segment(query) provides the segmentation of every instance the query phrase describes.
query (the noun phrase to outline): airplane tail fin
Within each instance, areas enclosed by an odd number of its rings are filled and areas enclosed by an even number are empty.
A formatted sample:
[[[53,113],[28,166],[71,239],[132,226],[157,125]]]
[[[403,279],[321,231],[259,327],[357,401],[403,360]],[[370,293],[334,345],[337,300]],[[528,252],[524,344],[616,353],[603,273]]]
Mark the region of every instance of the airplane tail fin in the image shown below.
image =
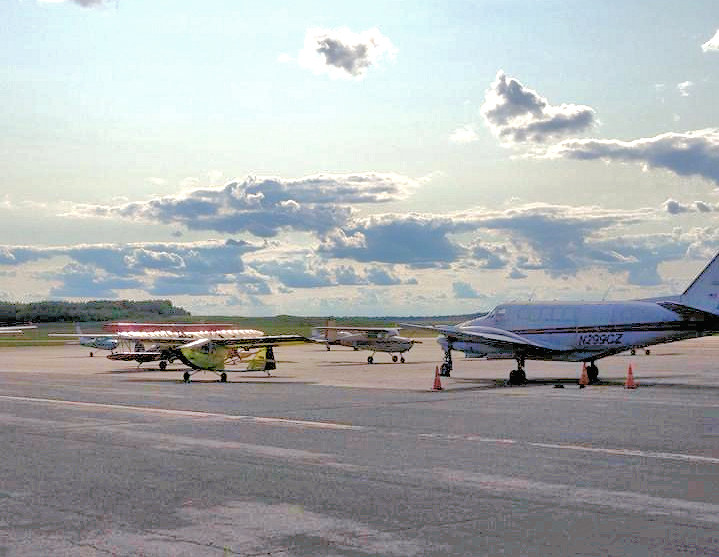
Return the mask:
[[[336,321],[333,319],[327,319],[327,327],[331,328],[326,329],[326,339],[330,342],[335,342],[337,339],[337,330],[333,327],[336,327]]]
[[[680,297],[680,303],[712,314],[719,315],[719,252],[688,287]]]
[[[249,371],[264,371],[266,363],[266,355],[267,349],[264,347],[260,348],[248,362],[246,370]]]

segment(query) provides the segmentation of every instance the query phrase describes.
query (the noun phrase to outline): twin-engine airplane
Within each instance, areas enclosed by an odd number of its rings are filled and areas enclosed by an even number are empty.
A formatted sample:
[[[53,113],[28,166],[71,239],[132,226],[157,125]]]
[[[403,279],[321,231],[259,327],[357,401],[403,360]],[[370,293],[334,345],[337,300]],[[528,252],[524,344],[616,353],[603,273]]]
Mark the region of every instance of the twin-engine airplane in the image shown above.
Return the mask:
[[[251,369],[268,371],[277,368],[273,347],[283,344],[292,344],[307,342],[307,338],[297,335],[280,335],[266,336],[262,331],[250,329],[231,329],[206,331],[172,330],[128,330],[116,333],[92,335],[97,338],[111,338],[117,340],[120,347],[127,348],[107,355],[108,360],[137,361],[139,365],[146,362],[159,361],[159,368],[165,370],[168,363],[177,359],[195,371],[184,371],[183,380],[188,383],[192,375],[198,371],[210,371],[216,373],[222,382],[227,382],[225,363],[230,360],[243,359],[250,355],[256,358],[250,362]],[[55,336],[75,336],[77,335],[57,334]],[[152,343],[146,350],[145,343]],[[262,363],[262,367],[257,366],[258,361]]]
[[[366,358],[369,364],[374,363],[374,356],[376,352],[386,352],[392,354],[392,362],[406,362],[403,354],[412,348],[413,344],[420,342],[409,338],[399,336],[399,328],[367,327],[335,327],[333,321],[328,321],[328,327],[313,327],[310,340],[325,344],[329,351],[332,344],[351,347],[355,350],[371,350],[372,354]]]
[[[558,302],[513,304],[501,304],[485,316],[453,326],[426,326],[403,324],[408,327],[434,330],[441,334],[437,340],[444,351],[444,362],[441,367],[441,374],[448,377],[452,369],[452,350],[464,352],[467,357],[503,358],[516,360],[517,368],[509,373],[509,384],[521,384],[526,381],[525,360],[550,360],[588,363],[587,374],[590,382],[598,382],[599,373],[595,361],[622,351],[708,335],[719,331],[719,253],[713,259],[681,295],[621,302]]]

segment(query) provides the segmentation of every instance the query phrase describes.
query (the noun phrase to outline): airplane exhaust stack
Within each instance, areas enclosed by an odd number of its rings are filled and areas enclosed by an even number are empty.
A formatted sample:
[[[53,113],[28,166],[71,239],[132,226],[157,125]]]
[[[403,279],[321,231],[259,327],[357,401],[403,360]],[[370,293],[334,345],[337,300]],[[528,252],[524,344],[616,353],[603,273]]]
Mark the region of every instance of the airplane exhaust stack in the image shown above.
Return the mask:
[[[434,382],[432,390],[434,391],[438,391],[443,390],[443,388],[441,384],[441,381],[439,371],[439,366],[436,366]]]
[[[633,375],[632,365],[630,364],[629,363],[628,369],[627,376],[625,384],[625,388],[628,389],[635,389],[639,386],[638,385],[635,381]]]
[[[579,382],[579,388],[583,388],[587,386],[589,382],[588,376],[586,368],[586,363],[583,363],[582,369],[582,373]]]

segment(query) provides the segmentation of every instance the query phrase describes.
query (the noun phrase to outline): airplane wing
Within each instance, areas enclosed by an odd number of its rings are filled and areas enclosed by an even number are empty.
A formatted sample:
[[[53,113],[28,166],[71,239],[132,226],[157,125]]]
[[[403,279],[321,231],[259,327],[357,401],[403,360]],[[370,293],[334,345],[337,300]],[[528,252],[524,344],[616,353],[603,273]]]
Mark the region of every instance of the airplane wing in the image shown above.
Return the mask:
[[[431,330],[444,335],[454,341],[477,342],[502,349],[544,354],[565,352],[564,350],[540,343],[509,331],[504,331],[497,329],[493,329],[489,331],[474,330],[470,331],[454,326],[428,326],[403,323],[402,325],[406,327],[427,330]]]
[[[109,334],[103,333],[96,334],[92,333],[84,333],[80,334],[76,333],[75,334],[67,333],[48,333],[48,337],[57,337],[80,338],[117,338],[118,335],[110,333]]]
[[[354,326],[346,327],[341,327],[335,326],[331,327],[323,326],[318,326],[311,329],[322,330],[352,331],[361,332],[384,332],[395,331],[399,329],[398,327],[352,327]]]
[[[33,325],[20,325],[16,326],[4,326],[0,327],[0,334],[23,334],[23,330],[30,329],[36,329],[37,327]]]
[[[120,352],[116,353],[108,354],[107,358],[111,360],[130,361],[135,361],[143,363],[160,360],[163,358],[163,353],[159,352]]]
[[[296,344],[310,342],[311,340],[300,335],[266,335],[268,336],[245,337],[226,337],[222,338],[212,337],[200,338],[179,346],[179,348],[198,348],[206,344],[210,343],[223,346],[248,348],[265,347],[271,347],[283,344]]]

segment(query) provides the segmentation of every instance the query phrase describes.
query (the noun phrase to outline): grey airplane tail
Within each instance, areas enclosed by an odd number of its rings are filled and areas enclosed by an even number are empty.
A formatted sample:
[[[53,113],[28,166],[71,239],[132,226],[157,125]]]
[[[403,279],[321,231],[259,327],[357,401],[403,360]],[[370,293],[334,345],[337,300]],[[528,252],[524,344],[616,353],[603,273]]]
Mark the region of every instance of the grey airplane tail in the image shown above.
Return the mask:
[[[719,315],[719,254],[717,254],[689,286],[679,298],[679,303],[688,307],[716,315]]]

